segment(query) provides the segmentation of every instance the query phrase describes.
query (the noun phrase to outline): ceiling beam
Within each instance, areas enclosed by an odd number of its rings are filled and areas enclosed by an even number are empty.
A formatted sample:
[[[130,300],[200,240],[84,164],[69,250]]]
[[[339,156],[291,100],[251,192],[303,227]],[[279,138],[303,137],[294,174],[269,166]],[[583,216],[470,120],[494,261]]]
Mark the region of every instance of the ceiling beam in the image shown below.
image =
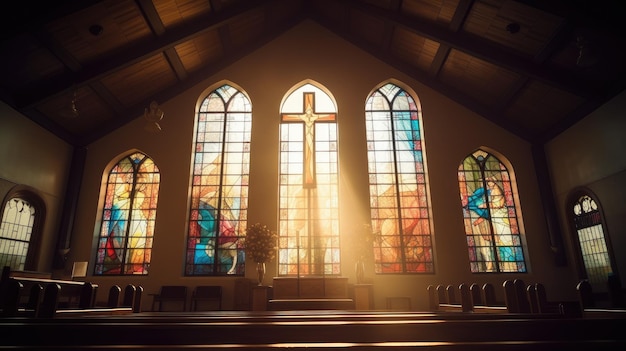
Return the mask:
[[[490,42],[461,31],[453,32],[448,29],[431,24],[425,21],[417,21],[413,18],[369,4],[354,0],[339,0],[347,7],[354,11],[359,11],[372,16],[385,19],[414,33],[461,51],[519,74],[525,75],[555,87],[585,98],[592,98],[600,96],[605,93],[597,82],[577,77],[570,72],[546,66],[524,58],[500,47]]]
[[[302,21],[305,17],[302,11],[297,15],[292,17],[287,20],[276,22],[271,26],[266,27],[266,32],[251,43],[240,48],[230,50],[228,55],[206,67],[197,71],[190,75],[185,80],[171,86],[150,97],[143,100],[128,108],[122,113],[119,114],[119,118],[114,121],[109,121],[93,128],[91,132],[83,135],[77,145],[84,146],[94,142],[115,130],[134,120],[139,116],[143,114],[144,109],[152,100],[159,101],[166,101],[180,94],[201,82],[207,77],[212,75],[222,70],[234,62],[242,58],[265,45],[278,36]]]
[[[263,6],[269,6],[281,0],[264,1],[260,0],[248,0],[226,8],[220,12],[196,19],[188,24],[171,30],[158,37],[133,44],[129,47],[123,48],[111,56],[102,58],[84,67],[79,71],[66,73],[55,79],[51,79],[32,86],[27,90],[14,94],[14,100],[19,109],[38,104],[49,97],[65,93],[69,90],[82,85],[87,85],[111,73],[141,61],[146,58],[159,54],[170,48],[174,48],[178,44],[208,31],[224,26],[251,11]]]
[[[453,87],[444,84],[428,72],[416,68],[410,64],[394,56],[387,50],[382,50],[379,45],[374,45],[354,35],[349,31],[344,29],[344,25],[330,22],[316,13],[312,13],[312,19],[331,30],[337,35],[352,43],[363,50],[398,70],[419,81],[423,84],[464,106],[470,110],[486,118],[495,124],[527,141],[533,140],[534,136],[532,132],[508,119],[504,119],[497,111],[480,103],[475,99]]]

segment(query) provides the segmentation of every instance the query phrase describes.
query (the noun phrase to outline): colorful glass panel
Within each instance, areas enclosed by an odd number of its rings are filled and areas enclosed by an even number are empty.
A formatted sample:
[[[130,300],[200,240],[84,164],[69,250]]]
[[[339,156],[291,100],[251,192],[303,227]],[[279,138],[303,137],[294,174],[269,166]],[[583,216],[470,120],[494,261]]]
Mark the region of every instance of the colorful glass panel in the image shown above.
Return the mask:
[[[371,222],[371,227],[378,235],[374,245],[375,273],[429,273],[434,272],[430,216],[429,218],[427,179],[424,169],[420,116],[416,102],[406,91],[393,84],[386,84],[371,94],[366,103],[366,122]]]
[[[150,158],[138,152],[123,158],[111,169],[107,181],[101,228],[98,243],[94,273],[96,275],[147,275],[149,271],[154,233],[160,180],[160,174],[158,168]]]
[[[330,96],[313,84],[305,84],[289,94],[281,108],[280,144],[279,219],[279,242],[278,269],[279,275],[340,275],[340,255],[338,205],[338,168],[337,145],[336,108]]]
[[[517,216],[517,211],[513,196],[513,185],[506,166],[494,156],[482,150],[478,150],[463,161],[458,170],[458,176],[465,231],[468,246],[471,271],[475,273],[480,272],[526,272],[526,266]]]
[[[192,181],[189,228],[186,250],[185,275],[243,275],[245,271],[245,255],[241,240],[245,235],[247,220],[251,125],[251,105],[247,96],[235,88],[226,84],[213,91],[203,100],[197,115]]]
[[[2,221],[0,224],[0,267],[10,266],[12,270],[24,271],[34,223],[36,210],[28,201],[17,197],[11,199],[6,203],[3,214]]]
[[[587,195],[582,195],[573,206],[574,218],[574,222],[585,268],[588,280],[592,285],[597,286],[604,290],[609,275],[613,274],[611,262],[603,229],[600,211],[597,204],[592,198]]]

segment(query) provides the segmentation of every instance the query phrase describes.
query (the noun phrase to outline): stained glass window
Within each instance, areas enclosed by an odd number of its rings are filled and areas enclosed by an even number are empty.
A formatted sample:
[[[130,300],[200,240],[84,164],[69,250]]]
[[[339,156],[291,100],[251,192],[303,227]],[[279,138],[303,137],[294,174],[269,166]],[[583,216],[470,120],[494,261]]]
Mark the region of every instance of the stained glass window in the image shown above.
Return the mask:
[[[143,153],[135,152],[121,159],[110,171],[106,185],[101,228],[97,248],[94,275],[147,275],[149,271],[154,233],[160,178],[159,170],[152,160]]]
[[[374,244],[375,273],[425,273],[434,272],[430,215],[428,204],[427,176],[425,172],[420,115],[416,101],[404,90],[395,84],[387,84],[372,92],[366,103],[366,123],[371,223],[372,230],[379,234]]]
[[[587,278],[591,284],[600,287],[604,290],[609,275],[613,273],[611,262],[603,229],[600,210],[596,202],[589,195],[581,195],[573,205],[574,223],[585,269]]]
[[[192,180],[189,228],[186,250],[185,275],[243,275],[245,268],[245,258],[241,239],[245,236],[247,220],[251,125],[251,104],[248,97],[242,92],[230,85],[225,84],[210,93],[203,101],[197,114]]]
[[[511,179],[507,167],[495,156],[483,150],[477,150],[463,160],[458,170],[458,176],[463,217],[467,243],[468,247],[471,272],[526,272],[527,269],[522,244],[516,205],[514,200],[513,191],[514,184]]]
[[[331,96],[315,85],[308,83],[297,88],[287,96],[281,107],[280,143],[279,220],[279,260],[278,269],[280,275],[340,275],[340,254],[338,208],[338,176],[336,106]]]
[[[5,204],[2,220],[0,224],[0,266],[10,266],[12,270],[25,270],[27,257],[36,213],[36,209],[27,200],[18,197],[14,197]]]

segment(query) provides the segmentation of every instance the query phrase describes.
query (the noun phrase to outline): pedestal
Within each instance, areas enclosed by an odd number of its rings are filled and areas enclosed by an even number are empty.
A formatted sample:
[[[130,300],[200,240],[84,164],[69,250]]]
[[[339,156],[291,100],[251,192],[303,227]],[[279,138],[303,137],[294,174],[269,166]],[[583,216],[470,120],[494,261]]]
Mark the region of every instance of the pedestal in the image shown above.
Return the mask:
[[[252,311],[266,311],[268,302],[269,291],[270,287],[268,286],[253,286],[252,291]]]
[[[356,310],[373,310],[373,284],[354,284],[354,302]]]

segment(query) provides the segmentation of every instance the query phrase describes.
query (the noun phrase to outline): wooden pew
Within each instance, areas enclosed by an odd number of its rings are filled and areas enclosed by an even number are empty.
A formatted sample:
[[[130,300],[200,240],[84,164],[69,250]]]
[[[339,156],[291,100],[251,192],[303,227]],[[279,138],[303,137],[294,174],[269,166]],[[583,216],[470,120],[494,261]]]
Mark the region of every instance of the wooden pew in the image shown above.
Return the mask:
[[[469,286],[462,282],[457,288],[452,285],[439,285],[436,287],[430,284],[427,288],[429,299],[429,306],[432,311],[494,313],[507,313],[506,306],[497,305],[492,285],[486,283],[482,288],[477,284],[473,284]],[[490,302],[489,306],[485,301]],[[458,292],[458,300],[457,297],[457,290]]]
[[[61,285],[54,283],[50,283],[45,287],[43,300],[35,314],[36,318],[75,317],[81,315],[99,315],[124,314],[128,313],[139,312],[139,307],[141,303],[141,294],[137,294],[137,291],[143,292],[143,288],[138,288],[131,284],[127,285],[124,290],[124,295],[120,305],[121,288],[117,285],[112,286],[109,290],[107,302],[107,306],[103,307],[71,308],[59,308],[59,294],[61,290]]]
[[[25,291],[30,291],[34,285],[40,285],[44,287],[50,284],[58,284],[61,288],[61,290],[58,297],[60,305],[64,308],[73,308],[77,307],[82,308],[87,308],[94,307],[98,286],[99,285],[88,282],[84,282],[63,280],[27,277],[16,276],[9,278],[21,282]]]

